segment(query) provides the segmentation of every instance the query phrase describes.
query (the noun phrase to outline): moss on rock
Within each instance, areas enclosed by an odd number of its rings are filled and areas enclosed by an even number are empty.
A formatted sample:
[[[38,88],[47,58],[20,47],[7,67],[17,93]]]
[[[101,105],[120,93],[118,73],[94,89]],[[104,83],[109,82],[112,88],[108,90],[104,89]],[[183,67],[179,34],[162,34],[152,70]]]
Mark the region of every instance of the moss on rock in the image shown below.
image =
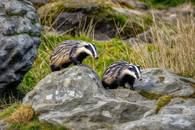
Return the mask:
[[[165,95],[161,97],[157,100],[156,107],[156,113],[158,113],[161,109],[161,108],[165,106],[171,101],[172,97],[168,95]]]
[[[149,92],[142,90],[138,92],[140,93],[139,94],[146,98],[150,100],[155,100],[159,99],[162,95],[150,92]]]

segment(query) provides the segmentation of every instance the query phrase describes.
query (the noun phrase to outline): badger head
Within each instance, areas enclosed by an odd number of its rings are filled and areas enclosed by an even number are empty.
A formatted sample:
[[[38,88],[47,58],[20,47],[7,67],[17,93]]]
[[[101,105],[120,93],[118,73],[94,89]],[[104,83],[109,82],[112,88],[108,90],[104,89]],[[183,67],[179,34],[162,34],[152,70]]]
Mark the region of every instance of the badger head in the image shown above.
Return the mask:
[[[78,48],[77,53],[83,53],[83,52],[91,56],[96,59],[98,58],[97,50],[95,46],[94,44],[93,46],[93,44],[82,41],[80,46]]]
[[[135,79],[140,79],[141,75],[140,67],[136,65],[131,64],[127,66],[121,71],[120,79],[120,83],[124,85],[124,87],[129,88],[133,90],[134,89],[133,86]]]

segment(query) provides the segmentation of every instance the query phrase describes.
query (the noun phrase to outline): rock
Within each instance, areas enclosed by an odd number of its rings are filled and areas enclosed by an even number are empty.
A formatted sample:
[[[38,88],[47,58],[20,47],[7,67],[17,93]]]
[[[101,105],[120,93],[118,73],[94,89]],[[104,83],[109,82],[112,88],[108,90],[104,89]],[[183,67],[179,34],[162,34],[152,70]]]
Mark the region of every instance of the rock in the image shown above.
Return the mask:
[[[111,1],[95,0],[91,1],[87,0],[77,1],[79,0],[74,0],[70,1],[57,1],[49,3],[39,8],[38,10],[42,23],[47,26],[52,26],[52,29],[60,33],[66,33],[74,35],[86,34],[94,39],[99,40],[109,40],[117,36],[118,37],[120,36],[121,39],[127,39],[131,36],[133,36],[143,31],[143,24],[145,25],[144,27],[148,28],[151,18],[149,12],[142,12],[138,10],[133,10],[125,7],[123,8],[118,4]],[[60,11],[56,11],[60,6]],[[45,20],[49,18],[51,20]]]
[[[191,4],[182,4],[184,5],[172,8],[165,10],[156,10],[153,12],[156,19],[157,18],[158,18],[162,20],[162,19],[167,21],[170,22],[177,22],[177,19],[183,17],[185,18],[186,17],[191,15],[192,17],[195,13],[195,10]]]
[[[194,130],[195,128],[195,99],[187,99],[175,98],[165,107],[161,109],[160,113],[157,115],[147,117],[140,120],[126,123],[122,124],[121,126],[116,129],[119,130],[134,130],[141,129],[154,130]]]
[[[40,6],[45,4],[49,2],[49,0],[28,0],[31,2],[36,5]]]
[[[153,93],[161,95],[167,95],[184,97],[188,97],[192,96],[195,92],[194,83],[195,85],[195,80],[191,79],[191,80],[188,79],[184,80],[183,77],[178,76],[175,74],[163,69],[155,68],[151,68],[153,69],[147,69],[143,70],[142,80],[140,81],[136,81],[134,86],[137,90],[141,90],[145,91],[149,93]]]
[[[4,121],[0,120],[0,130],[7,130],[7,125]]]
[[[116,96],[117,94],[111,91],[105,90],[102,85],[97,75],[90,68],[83,66],[73,66],[75,67],[65,69],[61,71],[52,73],[39,82],[35,89],[27,94],[22,103],[33,105],[32,106],[35,112],[39,114],[39,120],[47,122],[64,126],[70,129],[79,130],[85,129],[85,130],[108,129],[112,129],[116,125],[130,121],[138,120],[148,111],[153,108],[152,101],[131,102]]]
[[[140,120],[127,123],[124,124],[117,128],[116,130],[194,130],[195,128],[195,116],[194,114],[189,116],[187,115],[180,115],[174,114],[176,115],[170,114],[164,114],[166,115],[162,115],[158,116],[158,115],[145,118],[144,118]]]
[[[31,68],[36,56],[37,50],[38,45],[39,47],[40,41],[41,27],[39,23],[38,22],[38,18],[36,12],[36,11],[33,7],[29,2],[23,2],[19,0],[1,0],[0,3],[0,93],[2,93],[5,88],[15,88],[19,83],[26,72]]]
[[[145,3],[137,1],[138,0],[111,0],[115,3],[119,3],[121,6],[125,6],[129,8],[143,9],[146,10],[148,9],[148,7]]]
[[[56,125],[60,125],[72,130],[95,130],[99,129],[108,130],[195,130],[195,99],[190,97],[184,97],[189,95],[195,90],[189,85],[195,83],[194,80],[178,76],[166,70],[154,68],[143,70],[143,81],[136,81],[136,92],[128,89],[120,88],[113,90],[104,89],[96,73],[88,67],[84,66],[73,66],[73,67],[64,69],[60,71],[51,73],[38,83],[34,89],[26,95],[23,101],[24,104],[32,105],[33,108],[38,115],[40,121],[48,122]],[[160,95],[167,94],[173,95],[169,102],[160,108],[158,112],[156,110],[157,104],[161,98],[150,100],[144,97],[139,94],[139,88],[150,93],[155,93]]]
[[[144,32],[137,35],[135,36],[137,37],[133,37],[126,40],[125,41],[130,44],[146,43],[150,43],[154,42],[154,37],[153,37],[151,29],[149,29],[149,30]]]

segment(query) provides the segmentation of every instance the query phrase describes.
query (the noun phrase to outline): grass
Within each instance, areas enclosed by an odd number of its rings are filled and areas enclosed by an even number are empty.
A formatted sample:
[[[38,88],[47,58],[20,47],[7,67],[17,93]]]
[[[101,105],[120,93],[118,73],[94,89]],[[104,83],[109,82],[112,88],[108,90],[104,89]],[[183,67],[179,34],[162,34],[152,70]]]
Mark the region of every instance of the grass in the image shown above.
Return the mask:
[[[99,59],[95,60],[89,57],[83,62],[92,67],[97,73],[101,77],[105,69],[113,62],[119,60],[125,60],[132,63],[141,65],[142,68],[154,67],[158,67],[168,69],[180,75],[191,77],[195,76],[195,40],[195,20],[191,17],[183,19],[183,18],[177,20],[175,23],[169,24],[163,21],[157,22],[151,27],[154,44],[135,44],[134,46],[130,46],[119,39],[112,39],[111,41],[105,42],[96,41],[82,34],[74,37],[66,35],[60,35],[52,33],[42,35],[42,42],[39,48],[38,55],[35,63],[30,71],[25,76],[23,81],[18,88],[24,94],[32,90],[35,85],[43,78],[50,73],[49,60],[51,54],[53,49],[61,42],[65,40],[71,39],[80,40],[84,40],[95,44],[99,53]]]
[[[71,39],[80,40],[84,40],[95,44],[99,53],[99,59],[95,60],[89,57],[83,62],[88,65],[95,70],[101,78],[105,69],[113,62],[119,60],[125,60],[132,63],[141,65],[143,69],[144,68],[153,67],[157,67],[169,69],[178,74],[189,77],[195,77],[195,41],[195,26],[193,18],[189,17],[184,19],[183,18],[179,19],[173,24],[164,22],[163,21],[157,22],[151,27],[154,44],[137,44],[130,46],[124,42],[119,39],[115,38],[110,41],[104,42],[96,41],[82,34],[78,36],[60,35],[54,33],[50,33],[42,34],[41,38],[42,42],[40,46],[38,51],[38,55],[33,67],[25,76],[22,82],[19,86],[18,89],[21,93],[25,94],[34,88],[38,82],[51,72],[49,65],[49,59],[53,49],[61,42],[65,40]],[[58,130],[62,130],[66,128],[54,126],[50,124],[44,122],[40,122],[36,116],[32,117],[32,111],[21,108],[20,103],[15,103],[0,113],[0,119],[8,119],[8,121],[12,122],[9,128],[10,130],[14,129],[25,130],[51,130],[55,129]],[[152,100],[154,99],[157,100],[156,107],[156,112],[158,113],[162,107],[169,103],[172,97],[168,96],[159,95],[154,93],[148,93],[141,90],[140,94],[145,97]],[[23,110],[27,111],[27,113],[31,113],[30,115],[25,115]],[[162,76],[160,80],[163,80]],[[190,97],[194,97],[194,93],[193,95]],[[18,114],[20,118],[17,118]]]
[[[19,103],[15,103],[5,109],[1,112],[0,113],[0,119],[3,119],[4,121],[9,123],[8,130],[67,130],[67,129],[61,126],[57,126],[44,122],[40,122],[34,112],[31,106],[26,105],[22,105]]]
[[[128,16],[121,13],[112,8],[120,5],[114,3],[110,0],[105,1],[103,0],[92,0],[94,1],[87,0],[83,0],[78,2],[77,0],[57,0],[59,1],[54,1],[50,3],[46,4],[38,9],[38,13],[40,17],[42,25],[46,25],[48,30],[52,30],[54,27],[57,31],[65,26],[69,27],[68,26],[70,21],[64,21],[60,21],[56,19],[59,15],[65,12],[66,13],[74,13],[79,11],[77,10],[82,10],[78,12],[81,12],[84,16],[79,20],[73,21],[74,25],[71,29],[64,30],[61,32],[65,31],[64,33],[68,33],[72,35],[79,35],[84,32],[85,34],[86,32],[82,30],[85,30],[89,31],[92,33],[102,26],[109,26],[113,28],[112,32],[114,36],[120,37],[120,36],[125,38],[127,37],[134,36],[139,33],[145,31],[143,30],[147,30],[152,23],[152,19],[150,14],[140,15],[141,16],[135,15]],[[87,6],[90,9],[86,9]],[[66,22],[68,23],[66,26],[65,24]]]
[[[151,27],[152,32],[153,44],[147,46],[139,44],[135,45],[134,48],[133,48],[137,55],[138,59],[142,61],[141,65],[144,65],[144,67],[156,67],[165,68],[170,70],[180,75],[186,76],[189,77],[195,77],[195,50],[194,52],[195,46],[195,22],[194,24],[195,19],[190,16],[188,17],[178,19],[173,23],[166,24],[168,23],[162,21],[158,22],[155,23],[153,27]]]

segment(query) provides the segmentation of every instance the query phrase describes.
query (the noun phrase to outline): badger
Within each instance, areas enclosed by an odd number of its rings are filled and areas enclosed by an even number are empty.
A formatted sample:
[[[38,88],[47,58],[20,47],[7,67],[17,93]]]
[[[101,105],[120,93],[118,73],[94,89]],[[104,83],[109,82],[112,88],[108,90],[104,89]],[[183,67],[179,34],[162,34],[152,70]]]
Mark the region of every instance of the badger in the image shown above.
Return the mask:
[[[57,71],[63,68],[65,68],[69,66],[71,64],[78,65],[82,64],[82,62],[86,57],[90,55],[91,56],[96,59],[98,58],[97,50],[96,49],[95,45],[92,44],[81,40],[67,40],[65,41],[55,48],[50,58],[50,66],[52,71]]]
[[[110,65],[105,71],[103,75],[102,82],[102,83],[105,88],[114,89],[120,86],[134,90],[133,84],[136,79],[140,79],[141,75],[140,67],[137,65],[127,63],[129,62],[123,61],[117,61]]]

